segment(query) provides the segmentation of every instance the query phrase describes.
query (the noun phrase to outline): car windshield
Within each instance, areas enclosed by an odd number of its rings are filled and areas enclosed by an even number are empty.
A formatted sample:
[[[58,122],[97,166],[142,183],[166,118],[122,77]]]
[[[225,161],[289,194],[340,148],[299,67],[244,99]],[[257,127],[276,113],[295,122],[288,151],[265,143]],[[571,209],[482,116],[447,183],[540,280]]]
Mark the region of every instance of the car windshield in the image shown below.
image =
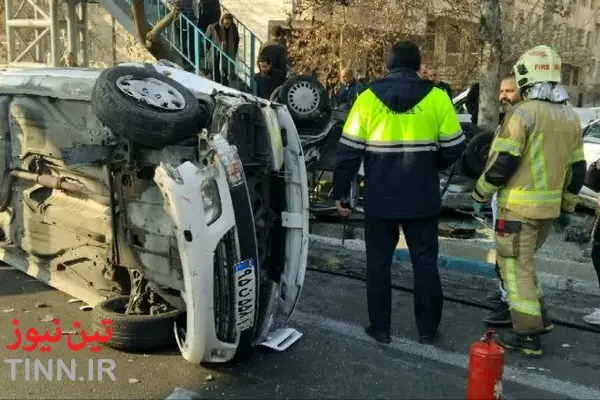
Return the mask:
[[[587,138],[591,138],[600,139],[600,120],[597,120],[592,123],[587,127],[585,128],[584,133],[584,137]]]

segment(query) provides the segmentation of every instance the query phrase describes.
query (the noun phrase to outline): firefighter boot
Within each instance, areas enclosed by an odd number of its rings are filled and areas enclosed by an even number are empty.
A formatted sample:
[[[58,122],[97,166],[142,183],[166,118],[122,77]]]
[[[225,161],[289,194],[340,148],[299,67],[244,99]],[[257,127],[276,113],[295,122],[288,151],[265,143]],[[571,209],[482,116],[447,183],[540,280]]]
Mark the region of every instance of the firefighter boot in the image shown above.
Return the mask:
[[[550,332],[554,329],[554,326],[546,308],[542,308],[542,317],[544,329],[541,333],[546,334]]]
[[[543,356],[540,334],[520,334],[513,332],[506,332],[501,334],[498,343],[506,349],[519,352],[522,356],[532,358],[539,358]]]
[[[500,303],[497,308],[487,315],[483,320],[484,323],[488,325],[495,326],[512,325],[512,321],[510,311],[507,303]]]

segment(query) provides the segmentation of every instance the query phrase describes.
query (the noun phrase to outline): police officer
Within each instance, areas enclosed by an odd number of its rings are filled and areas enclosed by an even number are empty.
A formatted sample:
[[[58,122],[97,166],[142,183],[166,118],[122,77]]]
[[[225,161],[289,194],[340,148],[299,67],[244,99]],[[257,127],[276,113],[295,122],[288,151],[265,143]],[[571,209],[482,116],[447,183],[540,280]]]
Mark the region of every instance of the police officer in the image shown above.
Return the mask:
[[[512,321],[513,330],[501,336],[500,342],[505,348],[518,350],[523,356],[542,357],[541,334],[553,329],[544,304],[543,294],[533,263],[535,253],[543,244],[555,219],[559,218],[561,225],[567,226],[577,202],[577,196],[584,182],[586,169],[581,128],[578,116],[567,103],[568,95],[561,83],[561,61],[557,53],[548,46],[542,45],[529,50],[521,56],[514,67],[517,82],[524,100],[508,112],[498,134],[493,141],[484,174],[479,179],[472,193],[475,214],[480,214],[484,205],[497,191],[498,215],[495,224],[497,259],[502,279],[505,284]]]
[[[399,238],[399,227],[401,226],[409,249],[414,271],[414,309],[420,342],[432,343],[437,335],[437,329],[442,315],[443,297],[438,268],[438,221],[441,205],[438,171],[447,169],[459,158],[465,147],[465,139],[450,99],[444,91],[435,87],[431,81],[420,79],[417,73],[421,64],[420,51],[412,42],[399,42],[392,47],[387,66],[389,73],[381,79],[374,81],[360,94],[349,113],[340,142],[337,165],[334,174],[334,186],[333,193],[339,213],[345,217],[351,212],[340,199],[348,195],[352,181],[364,159],[365,183],[365,235],[367,258],[367,299],[370,324],[365,332],[380,343],[390,343],[391,297],[391,263]]]

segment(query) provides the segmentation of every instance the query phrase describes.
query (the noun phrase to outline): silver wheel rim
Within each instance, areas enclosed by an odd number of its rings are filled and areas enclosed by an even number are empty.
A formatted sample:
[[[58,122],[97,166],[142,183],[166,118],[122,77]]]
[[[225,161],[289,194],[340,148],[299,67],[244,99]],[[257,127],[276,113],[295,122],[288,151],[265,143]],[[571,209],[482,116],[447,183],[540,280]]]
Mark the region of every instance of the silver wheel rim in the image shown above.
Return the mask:
[[[320,101],[320,94],[316,87],[307,81],[302,81],[302,80],[294,83],[289,90],[287,95],[288,105],[296,114],[307,115],[317,111]]]
[[[186,102],[183,96],[177,89],[166,83],[153,78],[137,78],[129,75],[120,77],[116,81],[117,88],[123,93],[139,101],[161,110],[178,111],[182,110],[186,107]]]

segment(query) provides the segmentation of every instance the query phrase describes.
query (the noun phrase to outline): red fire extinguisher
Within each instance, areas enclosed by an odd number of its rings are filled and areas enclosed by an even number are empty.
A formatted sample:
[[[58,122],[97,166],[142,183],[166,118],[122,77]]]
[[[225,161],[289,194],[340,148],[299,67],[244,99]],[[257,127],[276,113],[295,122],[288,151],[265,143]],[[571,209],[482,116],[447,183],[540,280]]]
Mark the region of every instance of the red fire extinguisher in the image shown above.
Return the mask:
[[[493,338],[494,330],[488,330],[480,340],[471,346],[469,356],[466,400],[501,400],[502,396],[502,380],[504,365],[504,350],[501,346],[497,344]]]

